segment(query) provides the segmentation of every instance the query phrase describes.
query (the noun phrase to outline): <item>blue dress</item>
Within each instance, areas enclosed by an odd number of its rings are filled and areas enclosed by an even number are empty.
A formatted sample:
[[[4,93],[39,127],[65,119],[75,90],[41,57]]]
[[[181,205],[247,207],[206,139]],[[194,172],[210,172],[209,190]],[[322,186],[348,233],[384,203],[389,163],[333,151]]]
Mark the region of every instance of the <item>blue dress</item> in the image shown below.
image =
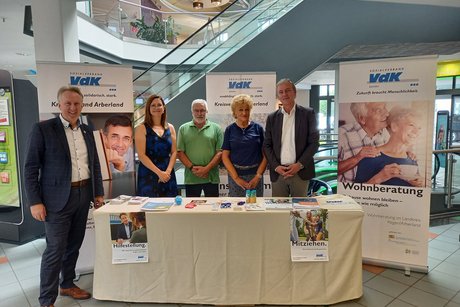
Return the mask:
[[[169,181],[165,183],[159,182],[159,177],[152,171],[145,166],[140,162],[138,170],[138,185],[137,194],[141,196],[156,197],[175,197],[177,194],[177,184],[174,170],[171,173],[171,177]],[[172,143],[171,133],[170,129],[166,129],[161,137],[150,127],[144,124],[146,129],[146,155],[157,167],[163,171],[165,171],[169,165]]]

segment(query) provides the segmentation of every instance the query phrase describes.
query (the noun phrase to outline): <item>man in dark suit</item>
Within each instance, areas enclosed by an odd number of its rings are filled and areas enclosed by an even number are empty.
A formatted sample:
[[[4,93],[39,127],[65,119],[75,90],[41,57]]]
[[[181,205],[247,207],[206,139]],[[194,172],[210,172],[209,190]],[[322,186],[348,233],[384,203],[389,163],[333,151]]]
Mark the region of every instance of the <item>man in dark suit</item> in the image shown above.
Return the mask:
[[[272,197],[299,197],[306,196],[309,179],[313,178],[315,174],[315,170],[313,157],[319,146],[319,135],[315,113],[313,109],[300,106],[295,103],[296,93],[296,86],[288,79],[282,79],[277,84],[277,96],[283,107],[267,116],[264,144],[264,152],[268,161],[270,172],[270,177],[272,184]]]
[[[129,221],[128,216],[126,213],[120,213],[119,218],[120,216],[121,223],[117,228],[117,243],[119,244],[123,243],[123,239],[124,240],[130,239],[132,231],[132,222]]]
[[[35,124],[29,136],[29,146],[26,158],[24,171],[25,179],[25,188],[31,213],[36,220],[44,221],[47,246],[42,257],[40,277],[40,292],[39,301],[41,306],[53,306],[58,294],[59,285],[61,295],[70,296],[76,299],[89,299],[91,294],[77,287],[73,282],[75,275],[75,267],[85,232],[88,213],[92,199],[96,208],[103,204],[103,189],[101,172],[93,133],[89,127],[80,123],[80,116],[83,106],[83,96],[78,87],[61,87],[58,92],[57,97],[61,113],[58,117]]]

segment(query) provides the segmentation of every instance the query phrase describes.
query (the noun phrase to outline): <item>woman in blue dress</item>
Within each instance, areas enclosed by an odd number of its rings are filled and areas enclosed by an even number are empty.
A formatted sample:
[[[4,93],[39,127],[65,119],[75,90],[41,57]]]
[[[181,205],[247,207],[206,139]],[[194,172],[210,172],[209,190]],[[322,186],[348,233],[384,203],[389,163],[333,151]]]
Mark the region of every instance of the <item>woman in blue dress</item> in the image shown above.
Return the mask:
[[[148,98],[145,108],[145,115],[144,124],[137,127],[135,133],[135,140],[136,148],[140,162],[138,170],[137,194],[141,196],[158,197],[173,197],[177,195],[177,186],[174,168],[177,153],[176,146],[176,133],[173,125],[166,122],[166,106],[161,96],[153,95]]]
[[[420,135],[421,126],[419,122],[420,120],[415,111],[411,108],[396,106],[391,109],[387,122],[387,128],[390,134],[390,137],[387,143],[376,148],[381,152],[379,156],[372,158],[364,158],[359,162],[355,179],[355,182],[360,183],[377,184],[403,186],[416,186],[420,187],[425,185],[424,179],[419,175],[417,161],[408,156],[408,153],[413,151],[417,139]]]
[[[231,107],[235,122],[227,127],[224,134],[222,160],[228,172],[229,194],[230,197],[245,197],[245,190],[255,189],[258,197],[263,197],[263,174],[267,165],[267,161],[263,153],[262,148],[264,137],[264,129],[257,123],[250,121],[250,114],[253,104],[251,97],[245,94],[235,96],[232,100]]]

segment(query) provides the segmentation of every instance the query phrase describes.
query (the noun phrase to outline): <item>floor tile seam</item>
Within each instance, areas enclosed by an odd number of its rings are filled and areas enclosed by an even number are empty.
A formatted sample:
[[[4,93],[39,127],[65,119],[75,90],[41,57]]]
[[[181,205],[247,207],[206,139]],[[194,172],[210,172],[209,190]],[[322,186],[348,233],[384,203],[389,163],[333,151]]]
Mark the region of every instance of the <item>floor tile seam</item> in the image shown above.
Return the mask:
[[[423,281],[436,286],[438,286],[437,287],[445,289],[445,290],[455,292],[456,290],[444,287],[444,286],[437,284],[431,283],[427,281]],[[414,284],[413,287],[417,289],[434,295],[440,297],[440,296],[434,293],[429,292],[422,289],[416,286],[418,285]],[[447,299],[449,298],[441,297],[442,298],[448,300],[450,300],[457,295],[455,293],[451,298]]]
[[[6,262],[9,266],[12,271],[14,271],[14,269],[8,256],[5,255],[5,256],[7,260],[7,262]]]
[[[445,261],[438,260],[441,261],[432,267],[429,267],[429,271],[428,274],[441,264],[441,263]],[[419,280],[423,278],[423,277],[419,279]],[[437,260],[439,259],[434,259]]]
[[[434,285],[437,286],[441,286],[439,287],[445,288],[449,290],[455,291],[459,291],[460,290],[450,288],[448,287],[443,286],[437,283],[431,282],[430,280],[424,279],[423,281]]]
[[[448,300],[447,299],[440,297],[434,294],[423,290],[418,288],[412,287],[410,287],[407,289],[398,296],[397,298],[402,301],[411,305],[412,305],[411,303],[406,301],[407,300],[402,299],[401,296],[406,292],[413,288],[420,291],[425,292],[427,294],[435,296],[440,299],[444,300]]]
[[[25,289],[24,289],[22,284],[21,281],[20,281],[18,276],[14,270],[13,271],[15,276],[18,281],[20,287],[24,297],[26,298],[30,306],[34,306],[32,302],[29,299],[29,298],[26,293]],[[38,301],[38,297],[36,300]]]
[[[423,280],[423,281],[439,287],[452,291],[457,291],[457,294],[454,295],[454,297],[460,292],[459,290],[448,288],[437,283],[430,282],[429,280]],[[414,283],[413,287],[419,290],[423,291],[427,293],[431,293],[426,291],[425,291],[414,286],[416,285]],[[435,295],[434,293],[433,295]],[[445,299],[444,297],[443,299]]]
[[[459,264],[458,260],[456,261],[453,259],[449,259],[449,257],[447,258],[442,262],[450,263],[448,264],[452,264],[456,265],[454,264]]]
[[[449,278],[460,279],[460,277],[459,276],[455,276],[444,272],[442,271],[436,270],[435,273],[438,274],[442,274],[440,275],[444,277],[442,278]],[[428,274],[424,276],[423,277],[423,278],[428,277],[430,277],[430,275]],[[429,272],[432,273],[432,272],[433,271]]]
[[[458,242],[458,236],[455,236],[455,233],[452,237],[449,232],[449,235],[445,234],[446,235],[439,235],[435,238],[432,238],[431,241],[440,241],[445,242],[442,240],[454,240],[457,244]],[[460,232],[459,233],[460,235]]]
[[[429,243],[433,242],[434,241],[439,242],[443,244],[445,244],[458,245],[460,242],[459,243],[458,239],[451,238],[447,237],[449,239],[444,238],[436,239],[431,240]]]
[[[391,305],[394,301],[398,300],[402,301],[402,300],[398,298],[394,298],[392,301],[385,305],[386,306],[387,306]],[[410,303],[408,303],[404,301],[402,302],[409,304],[411,306],[417,307],[417,306]]]
[[[446,253],[449,253],[449,256],[448,257],[454,253],[458,251],[458,249],[454,250],[448,250],[440,248],[438,248],[438,251]]]
[[[366,281],[364,282],[365,281],[362,282],[363,286],[368,282],[375,278],[376,277],[380,275],[381,274],[376,274],[372,273],[375,275],[373,276]]]
[[[460,303],[453,301],[453,298],[451,298],[446,304],[445,306],[452,302],[452,303],[460,305]],[[455,298],[455,295],[454,296]]]
[[[383,275],[380,277],[385,278],[391,281],[396,282],[402,285],[410,287],[414,284],[410,285],[406,284],[394,279],[390,277],[384,276]],[[419,279],[416,280],[419,281]],[[381,275],[380,273],[379,275]]]
[[[21,296],[20,294],[16,294],[16,295],[11,296],[5,299],[5,300],[8,299],[17,297],[21,297]],[[22,296],[25,297],[26,300],[29,305],[28,306],[28,307],[32,307],[32,306],[28,300],[27,298],[28,297]],[[20,306],[23,307],[27,307],[25,306]]]
[[[398,297],[393,297],[393,296],[388,294],[376,289],[369,287],[365,285],[362,286],[365,287],[366,287],[374,291],[379,292],[379,293],[391,298],[396,298]],[[403,291],[403,292],[407,290],[407,289]],[[364,294],[364,291],[363,292]]]
[[[428,244],[429,248],[438,248],[438,246],[432,246],[433,244],[440,245],[445,245],[449,246],[450,245],[454,246],[458,248],[458,246],[459,242],[455,241],[456,242],[443,241],[443,239],[447,238],[455,240],[455,238],[447,237],[439,239],[438,238],[431,240]]]
[[[40,258],[41,258],[41,257],[43,253],[40,249],[39,251],[39,249],[34,243],[34,248],[35,248]]]
[[[449,276],[450,277],[457,279],[459,279],[459,275],[455,275],[452,273],[443,271],[438,269],[438,270],[435,271],[438,272],[439,272]],[[451,264],[450,262],[449,264]]]

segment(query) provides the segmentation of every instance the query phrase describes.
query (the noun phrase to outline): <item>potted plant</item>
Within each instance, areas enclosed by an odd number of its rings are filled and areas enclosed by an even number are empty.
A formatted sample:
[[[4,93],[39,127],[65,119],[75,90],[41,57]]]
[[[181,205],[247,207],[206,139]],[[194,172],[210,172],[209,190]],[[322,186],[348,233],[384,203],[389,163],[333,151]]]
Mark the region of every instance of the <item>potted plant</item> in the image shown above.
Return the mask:
[[[137,30],[136,37],[145,40],[158,43],[175,43],[176,38],[178,33],[174,31],[174,21],[170,15],[165,23],[157,16],[155,16],[155,19],[152,25],[146,25],[143,15],[142,18],[135,21],[131,22],[131,26]]]

